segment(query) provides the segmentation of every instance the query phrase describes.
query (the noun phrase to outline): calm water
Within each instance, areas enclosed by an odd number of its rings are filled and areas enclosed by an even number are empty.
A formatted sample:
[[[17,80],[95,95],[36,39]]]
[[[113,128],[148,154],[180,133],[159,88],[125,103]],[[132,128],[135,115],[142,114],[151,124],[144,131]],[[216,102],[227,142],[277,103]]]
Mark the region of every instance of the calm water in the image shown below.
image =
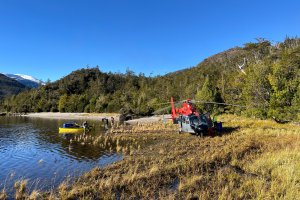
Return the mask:
[[[91,145],[83,145],[76,143],[70,144],[69,140],[73,135],[64,135],[58,134],[58,127],[65,121],[42,119],[33,119],[22,117],[0,117],[0,190],[4,187],[11,193],[10,189],[13,188],[14,181],[22,179],[29,179],[28,186],[30,190],[37,189],[50,189],[56,186],[68,177],[78,176],[96,166],[102,167],[116,161],[120,160],[122,156]],[[99,122],[90,123],[96,125],[96,131],[89,133],[93,135],[102,134],[102,129]],[[81,121],[75,121],[82,124]]]

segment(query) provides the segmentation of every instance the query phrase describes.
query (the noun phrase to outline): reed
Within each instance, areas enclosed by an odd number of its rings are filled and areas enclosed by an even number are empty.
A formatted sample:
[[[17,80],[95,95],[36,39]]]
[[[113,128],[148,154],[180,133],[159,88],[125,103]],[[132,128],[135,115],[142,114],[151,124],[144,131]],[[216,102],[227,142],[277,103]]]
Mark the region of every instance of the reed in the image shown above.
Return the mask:
[[[62,199],[67,199],[68,195],[68,191],[67,188],[68,190],[68,185],[66,181],[64,182],[63,182],[59,185],[58,190],[59,194]]]
[[[3,188],[0,192],[0,200],[6,200],[8,196],[7,195],[6,190],[5,192],[5,188]]]
[[[19,200],[24,199],[27,197],[26,186],[28,182],[28,180],[19,180],[21,181],[16,181],[14,185],[15,191],[15,199]]]
[[[42,198],[42,196],[40,192],[36,190],[33,190],[29,196],[28,199],[31,200],[41,200]]]

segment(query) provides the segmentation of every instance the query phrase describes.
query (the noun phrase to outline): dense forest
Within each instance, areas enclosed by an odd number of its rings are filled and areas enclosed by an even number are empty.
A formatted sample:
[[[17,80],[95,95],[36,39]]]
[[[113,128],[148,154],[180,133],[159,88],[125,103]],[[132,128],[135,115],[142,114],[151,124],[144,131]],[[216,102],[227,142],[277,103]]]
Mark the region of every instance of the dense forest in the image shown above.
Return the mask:
[[[286,38],[283,42],[274,44],[264,39],[259,39],[254,43],[248,43],[241,47],[236,47],[210,57],[194,67],[160,76],[154,77],[147,77],[142,74],[137,75],[129,69],[125,74],[101,72],[99,67],[77,70],[59,80],[36,89],[28,90],[16,95],[8,97],[1,102],[1,109],[10,112],[119,112],[120,109],[140,115],[148,115],[161,108],[166,106],[172,95],[176,101],[188,98],[206,102],[217,102],[241,105],[241,107],[236,106],[219,106],[212,104],[197,103],[198,108],[204,111],[217,112],[228,112],[263,118],[275,117],[281,120],[300,120],[300,38]]]

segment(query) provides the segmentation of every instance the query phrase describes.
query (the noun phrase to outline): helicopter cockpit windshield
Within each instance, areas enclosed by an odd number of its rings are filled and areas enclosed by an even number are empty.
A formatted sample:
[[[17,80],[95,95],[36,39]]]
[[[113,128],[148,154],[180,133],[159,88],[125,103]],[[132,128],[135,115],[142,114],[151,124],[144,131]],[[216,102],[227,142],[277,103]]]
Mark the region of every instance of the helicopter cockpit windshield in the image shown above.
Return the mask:
[[[196,126],[200,124],[199,117],[197,116],[192,116],[190,119],[191,124],[196,125]]]
[[[199,117],[201,122],[203,123],[207,123],[207,117],[206,119],[205,115],[200,115]]]

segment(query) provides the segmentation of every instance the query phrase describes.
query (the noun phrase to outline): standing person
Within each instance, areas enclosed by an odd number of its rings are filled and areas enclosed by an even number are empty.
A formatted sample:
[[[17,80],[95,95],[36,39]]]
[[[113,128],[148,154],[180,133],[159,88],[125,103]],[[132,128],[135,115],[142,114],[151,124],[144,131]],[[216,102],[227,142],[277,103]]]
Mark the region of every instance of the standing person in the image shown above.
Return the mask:
[[[89,126],[87,122],[88,121],[84,121],[82,125],[82,126],[84,129],[84,131],[85,133],[89,131]]]
[[[104,124],[104,130],[107,131],[108,131],[109,127],[108,129],[108,119],[107,118],[103,118],[102,121]]]
[[[111,127],[113,128],[115,124],[115,122],[114,117],[111,117]]]
[[[84,121],[82,125],[85,129],[86,127],[87,129],[88,125],[87,121]]]

